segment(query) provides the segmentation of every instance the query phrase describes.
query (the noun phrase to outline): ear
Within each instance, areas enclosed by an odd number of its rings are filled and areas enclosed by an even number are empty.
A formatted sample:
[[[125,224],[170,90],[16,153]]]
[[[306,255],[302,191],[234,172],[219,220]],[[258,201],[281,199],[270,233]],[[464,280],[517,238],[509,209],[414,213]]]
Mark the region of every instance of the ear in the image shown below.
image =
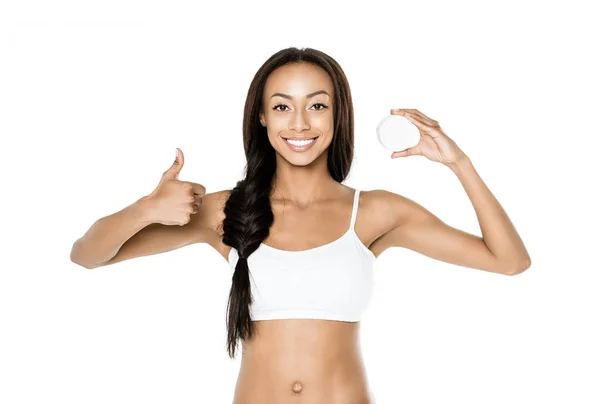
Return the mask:
[[[263,126],[266,127],[266,123],[264,115],[265,114],[261,111],[260,110],[259,117],[260,121]]]

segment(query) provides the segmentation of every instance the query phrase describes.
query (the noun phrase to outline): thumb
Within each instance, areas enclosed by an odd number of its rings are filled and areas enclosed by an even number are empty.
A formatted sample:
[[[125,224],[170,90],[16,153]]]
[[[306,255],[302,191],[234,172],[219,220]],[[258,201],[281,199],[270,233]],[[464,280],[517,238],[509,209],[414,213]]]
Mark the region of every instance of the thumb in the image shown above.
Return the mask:
[[[183,152],[178,148],[176,148],[176,158],[172,165],[162,176],[171,179],[178,179],[179,174],[182,168],[184,163],[184,159]]]
[[[391,158],[401,157],[405,157],[411,155],[409,152],[409,149],[404,150],[399,152],[396,152],[392,153]]]

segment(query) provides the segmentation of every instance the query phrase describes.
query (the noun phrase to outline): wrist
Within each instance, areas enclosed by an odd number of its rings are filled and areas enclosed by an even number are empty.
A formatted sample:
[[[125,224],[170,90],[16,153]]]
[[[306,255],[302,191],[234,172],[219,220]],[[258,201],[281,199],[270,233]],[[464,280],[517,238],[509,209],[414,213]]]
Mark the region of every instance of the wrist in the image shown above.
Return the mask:
[[[455,161],[455,162],[447,164],[447,165],[450,169],[456,173],[465,169],[473,165],[472,164],[472,163],[468,156],[464,155],[463,156]]]
[[[132,208],[136,213],[137,218],[146,225],[151,224],[156,222],[153,216],[154,208],[154,204],[153,200],[150,195],[146,195],[138,200],[132,204]]]

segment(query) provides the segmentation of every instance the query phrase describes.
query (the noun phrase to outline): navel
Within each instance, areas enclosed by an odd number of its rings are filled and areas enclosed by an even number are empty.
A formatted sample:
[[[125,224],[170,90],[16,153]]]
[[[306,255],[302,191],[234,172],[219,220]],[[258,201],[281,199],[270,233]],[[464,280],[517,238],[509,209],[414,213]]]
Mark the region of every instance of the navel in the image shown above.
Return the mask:
[[[298,381],[297,381],[293,384],[292,389],[295,393],[299,393],[301,392],[303,387],[301,383]]]

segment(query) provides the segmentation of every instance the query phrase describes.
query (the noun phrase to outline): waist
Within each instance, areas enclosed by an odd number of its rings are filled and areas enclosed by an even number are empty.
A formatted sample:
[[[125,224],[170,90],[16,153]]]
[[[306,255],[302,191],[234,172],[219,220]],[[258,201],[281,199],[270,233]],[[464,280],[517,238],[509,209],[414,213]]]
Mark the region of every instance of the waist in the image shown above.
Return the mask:
[[[235,395],[240,404],[257,402],[286,404],[287,400],[295,402],[340,404],[357,403],[369,403],[369,390],[367,377],[360,349],[359,332],[359,323],[306,319],[254,321],[256,334],[252,340],[243,342],[243,354]],[[303,387],[300,394],[294,392],[292,388],[297,382]]]
[[[281,319],[253,321],[254,335],[250,341],[242,341],[243,352],[246,358],[267,361],[297,353],[300,366],[303,362],[309,361],[311,357],[339,359],[340,355],[348,355],[351,351],[360,354],[360,322],[337,321],[325,319],[303,318],[288,318]]]

